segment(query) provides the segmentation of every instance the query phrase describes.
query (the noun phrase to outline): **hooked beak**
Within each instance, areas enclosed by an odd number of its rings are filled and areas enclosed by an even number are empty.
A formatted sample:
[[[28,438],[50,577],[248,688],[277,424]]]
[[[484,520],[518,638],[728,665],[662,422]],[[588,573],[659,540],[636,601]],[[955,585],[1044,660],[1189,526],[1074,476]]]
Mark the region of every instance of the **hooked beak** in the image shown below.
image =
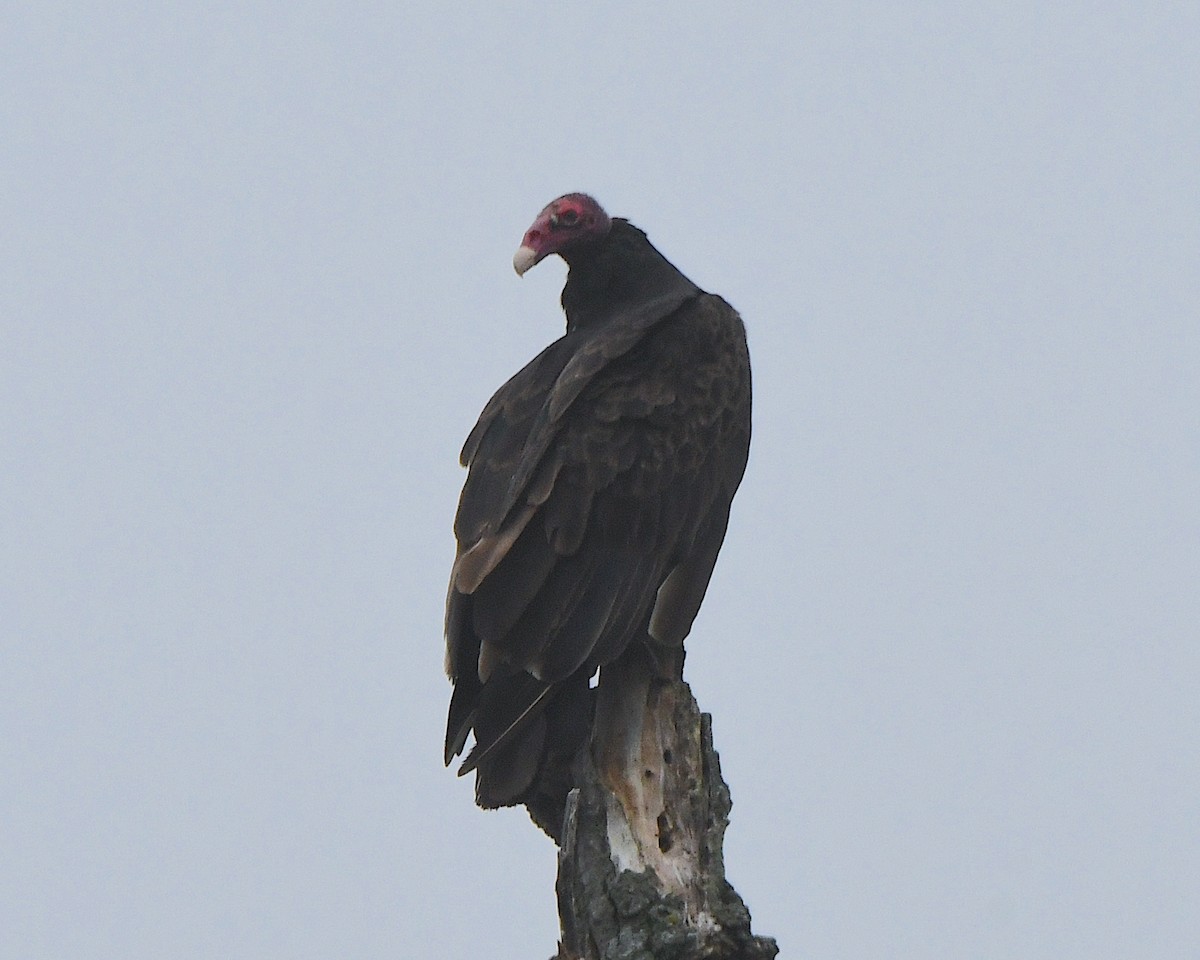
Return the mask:
[[[523,244],[516,252],[513,259],[513,265],[518,276],[523,276],[524,273],[538,262],[541,258],[535,249],[527,245]]]

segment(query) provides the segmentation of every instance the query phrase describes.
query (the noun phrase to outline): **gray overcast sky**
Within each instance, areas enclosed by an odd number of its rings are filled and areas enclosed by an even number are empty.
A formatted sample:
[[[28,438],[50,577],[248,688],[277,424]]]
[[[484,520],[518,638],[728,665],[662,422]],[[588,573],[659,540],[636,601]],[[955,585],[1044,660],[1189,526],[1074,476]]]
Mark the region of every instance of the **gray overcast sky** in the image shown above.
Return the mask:
[[[446,701],[440,630],[462,441],[490,392],[561,330],[557,259],[517,281],[510,256],[539,208],[559,193],[582,188],[639,225],[686,274],[739,307],[749,327],[756,379],[756,442],[717,575],[689,643],[688,676],[714,727],[735,804],[726,850],[730,877],[786,958],[1170,958],[1195,952],[1200,891],[1200,83],[1200,8],[1194,3],[925,3],[474,5],[225,2],[156,4],[44,0],[5,13],[0,38],[0,824],[0,956],[18,958],[520,958],[552,953],[554,848],[519,811],[484,814],[439,758]]]

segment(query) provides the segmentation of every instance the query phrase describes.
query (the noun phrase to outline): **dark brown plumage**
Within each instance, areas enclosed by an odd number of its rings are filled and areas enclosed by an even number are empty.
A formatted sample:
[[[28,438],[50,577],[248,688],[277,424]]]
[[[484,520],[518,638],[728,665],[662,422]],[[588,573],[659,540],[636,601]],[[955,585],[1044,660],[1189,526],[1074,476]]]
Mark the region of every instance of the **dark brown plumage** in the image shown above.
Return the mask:
[[[750,370],[742,321],[725,300],[700,290],[658,253],[642,232],[623,219],[612,219],[588,196],[571,193],[545,208],[528,232],[514,262],[519,273],[554,252],[570,265],[562,297],[568,331],[501,387],[485,408],[461,453],[469,472],[454,527],[459,546],[446,603],[447,670],[454,684],[444,749],[447,764],[474,734],[475,743],[460,772],[477,771],[476,801],[485,808],[525,803],[536,821],[558,840],[572,759],[588,741],[592,724],[592,678],[603,665],[644,650],[665,673],[682,670],[682,645],[702,601],[728,522],[730,503],[745,470],[750,436]]]

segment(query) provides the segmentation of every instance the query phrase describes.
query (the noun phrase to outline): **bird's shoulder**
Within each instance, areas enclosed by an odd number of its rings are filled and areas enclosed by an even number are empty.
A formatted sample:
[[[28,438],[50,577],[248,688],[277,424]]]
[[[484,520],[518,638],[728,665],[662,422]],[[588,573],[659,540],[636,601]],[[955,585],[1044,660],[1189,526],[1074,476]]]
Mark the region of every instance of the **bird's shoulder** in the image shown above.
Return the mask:
[[[462,460],[470,471],[460,504],[458,533],[469,541],[501,523],[533,487],[549,484],[565,469],[584,487],[601,491],[616,482],[632,496],[659,489],[679,476],[703,470],[713,450],[727,447],[730,434],[748,430],[749,370],[744,328],[739,316],[721,297],[701,293],[684,301],[651,324],[641,314],[591,330],[576,330],[551,344],[499,389],[489,402],[463,448]]]
[[[745,433],[745,444],[733,442],[734,449],[748,444],[750,376],[744,327],[738,314],[718,296],[702,294],[650,329],[636,347],[610,362],[592,378],[561,420],[554,445],[560,459],[587,471],[592,486],[603,487],[624,474],[632,491],[639,494],[707,468],[714,452],[729,449],[736,434]]]
[[[496,390],[483,409],[474,427],[464,443],[460,456],[462,466],[470,466],[477,456],[492,427],[498,422],[509,428],[531,423],[545,404],[546,398],[579,345],[571,341],[577,338],[567,335],[552,342]]]

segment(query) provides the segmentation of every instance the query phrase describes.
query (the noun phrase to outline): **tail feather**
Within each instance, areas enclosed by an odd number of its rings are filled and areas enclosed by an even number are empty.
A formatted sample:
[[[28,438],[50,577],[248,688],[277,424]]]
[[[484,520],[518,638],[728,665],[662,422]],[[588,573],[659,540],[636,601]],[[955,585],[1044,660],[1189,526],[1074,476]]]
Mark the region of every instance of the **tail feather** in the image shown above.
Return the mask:
[[[562,819],[567,795],[574,784],[572,769],[576,756],[589,742],[594,710],[594,697],[586,671],[581,671],[563,681],[548,685],[525,673],[483,683],[462,740],[473,727],[477,743],[460,768],[460,775],[476,772],[476,802],[484,809],[524,804],[534,821],[557,842],[561,839]]]
[[[462,776],[473,771],[494,752],[506,746],[525,726],[529,726],[555,686],[537,680],[527,673],[516,676],[519,683],[502,685],[492,682],[484,685],[480,703],[475,711],[474,724],[476,744],[459,769],[457,775]],[[516,686],[515,690],[507,689]]]

